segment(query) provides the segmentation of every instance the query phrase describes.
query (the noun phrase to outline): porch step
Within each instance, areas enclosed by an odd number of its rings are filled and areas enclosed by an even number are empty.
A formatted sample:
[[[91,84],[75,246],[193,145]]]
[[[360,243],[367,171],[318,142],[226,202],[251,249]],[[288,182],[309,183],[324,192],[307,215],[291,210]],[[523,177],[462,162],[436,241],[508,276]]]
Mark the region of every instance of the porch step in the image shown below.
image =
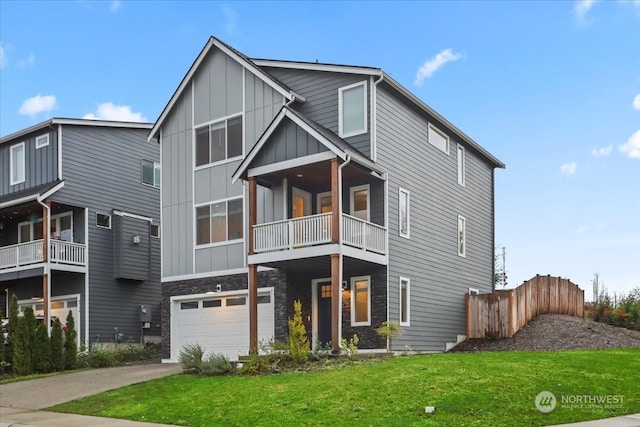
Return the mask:
[[[449,351],[459,344],[466,340],[466,335],[458,334],[455,342],[447,342],[445,345],[445,352]]]

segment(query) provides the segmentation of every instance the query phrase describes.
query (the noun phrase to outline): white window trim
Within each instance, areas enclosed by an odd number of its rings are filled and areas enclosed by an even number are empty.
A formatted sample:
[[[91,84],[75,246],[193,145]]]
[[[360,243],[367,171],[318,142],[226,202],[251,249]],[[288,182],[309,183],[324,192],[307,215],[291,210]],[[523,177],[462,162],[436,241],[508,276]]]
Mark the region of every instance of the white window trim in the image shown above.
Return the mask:
[[[159,239],[160,237],[160,225],[156,224],[150,224],[150,237],[152,238]],[[151,227],[157,227],[158,232],[157,235],[154,235],[151,231]]]
[[[96,212],[96,220],[95,224],[97,228],[106,229],[111,229],[112,227],[112,218],[110,214],[108,214],[100,212]],[[98,215],[103,215],[107,217],[108,217],[109,223],[108,227],[103,226],[98,224]]]
[[[479,291],[477,288],[468,288],[468,294],[471,295],[479,295],[480,292]]]
[[[316,197],[316,214],[320,214],[321,204],[321,198],[329,196],[330,198],[332,194],[331,191],[326,192],[318,193]],[[333,211],[333,207],[332,205],[332,209]]]
[[[199,124],[194,126],[192,131],[193,145],[193,159],[194,171],[205,169],[243,159],[245,154],[245,120],[244,113],[241,112]],[[242,142],[241,140],[242,152],[240,155],[230,158],[227,157],[228,147],[228,138],[226,139],[227,143],[225,146],[225,159],[207,163],[197,166],[196,164],[197,160],[196,139],[197,131],[205,126],[209,128],[209,138],[210,136],[210,126],[225,122],[225,133],[229,132],[228,131],[227,121],[239,118],[242,118]],[[209,139],[209,144],[211,143]]]
[[[156,182],[156,169],[160,169],[160,163],[155,161],[153,161],[146,159],[142,159],[141,162],[141,182],[143,185],[155,188],[160,188],[160,182]],[[153,163],[153,184],[151,184],[144,182],[144,178],[143,167],[144,162],[148,162]]]
[[[194,221],[194,249],[201,249],[240,243],[244,241],[246,231],[246,227],[243,226],[243,238],[229,240],[228,231],[228,201],[243,200],[243,225],[245,222],[245,211],[244,195],[238,196],[230,197],[213,201],[195,204],[193,207]],[[226,209],[227,227],[225,231],[225,236],[226,240],[218,242],[212,242],[201,244],[197,244],[197,208],[208,206],[219,203],[224,203],[226,204]],[[209,218],[211,218],[210,214],[209,212]]]
[[[398,212],[399,218],[398,227],[399,235],[405,238],[410,239],[410,231],[411,227],[410,222],[410,191],[400,187],[398,194],[399,199],[398,200]],[[403,193],[407,195],[407,213],[406,211],[407,219],[407,229],[406,234],[402,232],[400,213],[400,200]]]
[[[448,155],[450,154],[450,147],[451,143],[449,138],[447,134],[442,131],[432,124],[430,122],[428,125],[429,130],[432,130],[437,133],[441,136],[446,140],[446,151],[442,150],[434,144],[431,141],[429,137],[428,139],[430,144],[441,151],[442,151]]]
[[[350,281],[351,285],[351,326],[370,326],[371,322],[371,276],[358,276],[354,277],[351,277]],[[363,322],[358,322],[354,321],[356,312],[355,303],[355,283],[359,281],[364,281],[367,280],[367,321]]]
[[[367,190],[367,217],[365,221],[370,222],[371,211],[370,206],[371,195],[369,183],[364,185],[350,187],[350,215],[355,217],[354,206],[354,196],[355,192],[365,189]]]
[[[10,185],[16,185],[25,182],[26,176],[26,154],[25,143],[24,141],[10,147]],[[15,169],[14,160],[14,153],[18,148],[22,148],[23,152],[22,164],[22,168],[23,174],[22,179],[14,180],[14,167]]]
[[[345,86],[338,89],[338,104],[339,132],[339,136],[343,138],[354,136],[366,133],[368,131],[367,122],[367,80],[360,82]],[[364,86],[363,97],[364,110],[363,124],[363,128],[360,130],[348,133],[343,133],[343,92],[354,88],[360,86]]]
[[[49,145],[49,134],[45,134],[39,136],[35,138],[35,148],[38,149],[45,147]],[[44,143],[40,141],[44,140],[46,140]]]
[[[411,282],[409,278],[400,276],[399,281],[399,324],[402,326],[410,326],[410,303],[411,299],[410,296]],[[402,282],[406,282],[407,286],[407,290],[406,294],[407,298],[406,305],[406,320],[404,323],[402,320]]]
[[[466,220],[464,216],[458,215],[457,239],[456,239],[458,255],[462,257],[466,257],[467,238],[466,233]],[[459,244],[461,243],[460,239],[462,235],[462,252],[460,249],[461,245]]]
[[[463,187],[467,186],[466,185],[466,150],[462,145],[458,143],[457,148],[457,160],[458,180],[458,184]]]

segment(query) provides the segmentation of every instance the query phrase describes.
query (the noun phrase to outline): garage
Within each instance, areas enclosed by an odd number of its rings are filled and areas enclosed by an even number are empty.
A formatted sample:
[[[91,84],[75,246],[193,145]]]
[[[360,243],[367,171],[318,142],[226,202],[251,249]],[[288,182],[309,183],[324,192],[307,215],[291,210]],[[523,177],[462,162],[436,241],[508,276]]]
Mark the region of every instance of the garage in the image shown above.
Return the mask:
[[[64,327],[69,311],[71,311],[74,319],[76,332],[80,330],[79,303],[79,295],[52,297],[50,306],[51,308],[51,316],[52,322],[55,318],[59,319]],[[40,299],[38,300],[24,300],[17,302],[21,316],[25,310],[28,306],[34,310],[34,314],[37,318],[42,319],[44,315],[44,302]]]
[[[198,344],[202,346],[206,353],[213,353],[222,354],[231,360],[238,360],[238,355],[247,355],[249,350],[249,314],[248,291],[225,294],[219,293],[189,297],[183,296],[173,299],[172,322],[172,359],[177,361],[181,348],[188,344]],[[272,339],[274,332],[274,320],[273,297],[272,288],[258,291],[258,342],[266,342]]]

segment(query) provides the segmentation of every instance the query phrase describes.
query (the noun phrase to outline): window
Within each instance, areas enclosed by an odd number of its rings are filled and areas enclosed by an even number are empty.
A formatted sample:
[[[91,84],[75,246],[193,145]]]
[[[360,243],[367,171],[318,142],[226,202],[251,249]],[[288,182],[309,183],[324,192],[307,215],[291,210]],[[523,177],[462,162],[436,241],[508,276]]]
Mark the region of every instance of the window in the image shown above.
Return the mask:
[[[197,245],[213,243],[242,239],[244,226],[243,213],[243,198],[217,202],[204,206],[196,207],[196,223]]]
[[[204,300],[203,303],[203,308],[208,308],[221,307],[222,303],[223,302],[219,299],[214,299],[216,300]]]
[[[399,284],[400,282],[400,325],[405,326],[409,326],[410,324],[409,318],[410,306],[410,279],[406,278],[400,277]]]
[[[200,166],[236,157],[242,156],[243,152],[242,123],[242,116],[229,119],[196,129],[196,166]]]
[[[428,131],[428,141],[433,145],[445,153],[449,155],[449,138],[443,132],[439,130],[433,125],[429,124]]]
[[[366,221],[370,221],[369,204],[369,184],[360,186],[350,188],[350,205],[351,215],[358,218]]]
[[[258,296],[257,300],[257,304],[267,304],[271,302],[271,300],[270,295],[265,295],[261,296]]]
[[[410,238],[410,195],[409,191],[399,187],[399,233],[401,237]]]
[[[458,255],[464,257],[466,256],[466,221],[464,217],[458,215]]]
[[[246,298],[244,297],[240,297],[236,298],[228,298],[226,301],[226,306],[233,306],[246,305]]]
[[[159,225],[151,224],[150,227],[150,236],[155,238],[159,238],[160,236],[160,229]]]
[[[332,212],[332,196],[331,192],[326,192],[317,194],[317,213],[321,214],[324,213],[328,213]]]
[[[198,303],[197,301],[193,301],[191,302],[182,302],[180,305],[181,310],[198,309]]]
[[[142,159],[142,180],[143,184],[145,184],[156,187],[156,188],[160,188],[160,163]]]
[[[35,142],[35,148],[38,149],[45,147],[49,145],[49,136],[50,135],[47,134],[36,137]]]
[[[365,133],[367,129],[366,104],[367,104],[366,89],[366,81],[347,86],[339,89],[339,135],[342,137],[347,137]]]
[[[52,215],[50,221],[50,238],[56,240],[60,240],[69,242],[73,242],[73,212],[66,212],[61,214]],[[23,222],[19,224],[19,243],[43,239],[44,231],[42,218],[35,218],[27,222]]]
[[[15,145],[10,148],[10,184],[15,185],[21,183],[25,181],[25,142],[20,143]]]
[[[111,228],[111,216],[107,214],[97,213],[96,216],[96,226],[100,228],[104,228],[109,229]]]
[[[363,276],[359,277],[355,277],[351,278],[351,326],[366,326],[370,325],[370,276]]]
[[[479,290],[475,288],[468,288],[468,294],[471,295],[479,295]]]
[[[465,154],[465,148],[458,143],[457,150],[457,160],[458,180],[458,184],[464,187],[466,178],[465,175],[465,161],[466,163]]]

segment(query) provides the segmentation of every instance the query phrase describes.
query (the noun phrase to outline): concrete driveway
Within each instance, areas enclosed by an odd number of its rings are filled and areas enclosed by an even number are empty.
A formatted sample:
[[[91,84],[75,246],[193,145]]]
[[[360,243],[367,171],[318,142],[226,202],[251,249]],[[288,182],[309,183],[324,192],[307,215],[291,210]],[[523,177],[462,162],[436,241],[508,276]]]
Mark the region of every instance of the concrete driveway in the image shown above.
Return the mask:
[[[110,390],[183,372],[179,364],[149,364],[90,370],[64,374],[43,378],[0,385],[0,427],[11,426],[65,427],[90,425],[135,426],[141,427],[146,425],[161,426],[158,424],[140,423],[99,418],[39,411],[40,409]]]

